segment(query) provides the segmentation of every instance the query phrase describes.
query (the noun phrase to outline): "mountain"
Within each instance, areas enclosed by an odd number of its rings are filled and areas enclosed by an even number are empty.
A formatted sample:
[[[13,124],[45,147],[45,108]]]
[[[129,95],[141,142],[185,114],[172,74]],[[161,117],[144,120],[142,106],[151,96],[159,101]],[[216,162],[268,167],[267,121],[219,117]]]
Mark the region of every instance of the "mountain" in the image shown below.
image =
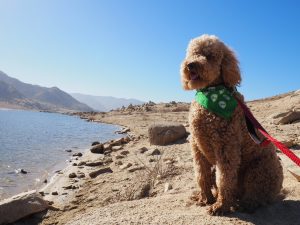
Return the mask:
[[[71,96],[65,92],[56,87],[49,88],[30,84],[24,83],[14,78],[10,77],[1,71],[0,72],[0,106],[18,108],[37,110],[58,112],[71,111],[93,111],[93,109],[82,103],[78,101]]]
[[[136,99],[130,99],[118,98],[107,96],[97,96],[87,95],[76,93],[71,93],[72,96],[79,101],[82,102],[96,110],[104,112],[124,106],[126,107],[131,104],[134,105],[140,105],[145,103],[141,101]]]

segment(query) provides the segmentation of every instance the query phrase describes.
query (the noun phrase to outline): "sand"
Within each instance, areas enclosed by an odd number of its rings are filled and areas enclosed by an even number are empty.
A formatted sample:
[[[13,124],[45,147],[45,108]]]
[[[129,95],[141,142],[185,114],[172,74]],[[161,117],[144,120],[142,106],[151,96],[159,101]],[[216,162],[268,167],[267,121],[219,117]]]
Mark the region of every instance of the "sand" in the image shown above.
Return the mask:
[[[189,105],[185,103],[169,104],[149,104],[142,107],[130,107],[126,109],[106,113],[90,114],[80,114],[82,118],[97,122],[110,123],[120,125],[131,129],[127,134],[133,140],[105,156],[101,154],[93,154],[88,151],[74,163],[103,161],[105,165],[92,167],[84,165],[79,167],[71,165],[55,177],[53,182],[44,189],[46,199],[53,202],[53,209],[41,214],[35,215],[15,224],[66,224],[70,225],[115,224],[262,224],[281,224],[285,225],[300,224],[300,183],[287,169],[298,172],[299,167],[284,157],[282,153],[278,153],[284,166],[284,180],[282,192],[282,198],[273,204],[260,208],[253,214],[237,212],[221,217],[208,215],[206,211],[208,207],[200,207],[189,199],[193,192],[198,191],[194,176],[192,158],[188,140],[180,140],[173,144],[165,146],[150,146],[147,135],[147,127],[152,124],[169,121],[184,124],[189,131],[187,116]],[[294,121],[289,124],[277,124],[278,114],[288,111],[300,111],[300,95],[299,91],[262,100],[249,102],[249,106],[257,118],[270,133],[291,147],[294,153],[300,156],[300,136],[299,121]],[[88,174],[93,171],[108,167],[114,172],[105,173],[91,179]],[[71,172],[86,174],[84,178],[68,178]],[[162,155],[156,156],[148,156],[153,149],[158,149]],[[73,185],[74,189],[66,190],[62,187]],[[141,154],[141,148],[148,150]],[[56,191],[58,195],[51,195]]]

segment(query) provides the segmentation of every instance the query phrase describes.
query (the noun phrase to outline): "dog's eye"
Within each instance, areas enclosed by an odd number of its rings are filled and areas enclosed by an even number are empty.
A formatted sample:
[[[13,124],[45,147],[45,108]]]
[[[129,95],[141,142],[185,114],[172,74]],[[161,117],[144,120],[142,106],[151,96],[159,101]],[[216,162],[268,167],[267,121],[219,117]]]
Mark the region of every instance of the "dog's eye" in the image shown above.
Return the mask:
[[[210,53],[206,53],[205,56],[207,60],[212,60],[214,56]]]

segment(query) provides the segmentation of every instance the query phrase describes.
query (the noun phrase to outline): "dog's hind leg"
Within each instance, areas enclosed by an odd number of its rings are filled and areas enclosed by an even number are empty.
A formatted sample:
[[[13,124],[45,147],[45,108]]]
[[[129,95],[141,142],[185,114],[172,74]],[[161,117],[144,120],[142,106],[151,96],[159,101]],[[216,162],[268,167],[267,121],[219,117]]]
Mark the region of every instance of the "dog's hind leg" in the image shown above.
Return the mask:
[[[212,168],[212,166],[198,148],[197,144],[192,140],[191,139],[192,154],[193,152],[194,167],[196,178],[196,180],[200,189],[199,195],[195,196],[192,197],[192,199],[197,201],[197,204],[203,206],[207,205],[212,204],[216,201],[212,193],[212,188],[215,183],[215,181],[213,181],[214,176]]]
[[[282,186],[283,176],[282,167],[275,153],[274,153],[269,149],[259,149],[265,154],[259,158],[252,161],[247,169],[244,176],[243,183],[243,192],[240,205],[240,210],[249,212],[253,212],[258,206],[264,205],[273,201],[278,197]]]

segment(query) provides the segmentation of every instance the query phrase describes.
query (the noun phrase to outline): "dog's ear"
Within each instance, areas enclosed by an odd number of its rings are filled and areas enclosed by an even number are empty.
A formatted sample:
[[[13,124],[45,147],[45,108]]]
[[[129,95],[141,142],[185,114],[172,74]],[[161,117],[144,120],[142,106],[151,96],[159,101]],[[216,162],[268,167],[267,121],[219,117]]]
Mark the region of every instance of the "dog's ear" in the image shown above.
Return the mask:
[[[224,45],[225,48],[222,62],[221,66],[221,70],[223,79],[224,82],[227,87],[233,87],[239,84],[240,84],[241,80],[240,70],[239,65],[239,63],[233,51]]]

